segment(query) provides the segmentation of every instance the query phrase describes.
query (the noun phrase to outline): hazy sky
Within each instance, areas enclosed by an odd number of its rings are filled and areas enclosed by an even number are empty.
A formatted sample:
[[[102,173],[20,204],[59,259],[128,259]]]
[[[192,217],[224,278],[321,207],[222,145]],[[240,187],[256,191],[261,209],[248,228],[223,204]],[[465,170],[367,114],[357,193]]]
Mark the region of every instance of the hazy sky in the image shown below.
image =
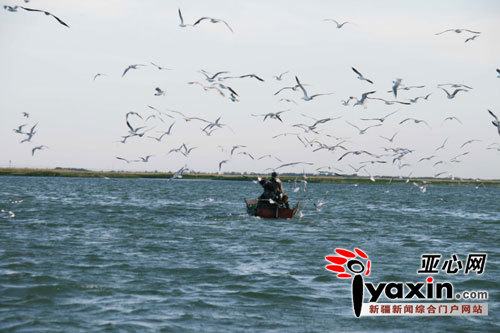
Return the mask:
[[[216,171],[220,161],[231,157],[216,146],[247,145],[246,151],[256,156],[273,153],[285,162],[302,161],[315,162],[306,172],[321,166],[333,166],[350,173],[350,167],[371,159],[364,156],[351,156],[337,163],[342,152],[313,151],[304,147],[294,136],[271,140],[273,135],[288,131],[299,132],[292,124],[303,122],[312,123],[300,113],[317,118],[343,116],[318,127],[322,130],[319,140],[331,145],[336,141],[323,134],[348,137],[347,148],[355,150],[364,149],[380,155],[387,144],[381,137],[400,131],[392,146],[416,150],[404,160],[413,167],[400,170],[390,163],[366,167],[373,175],[432,175],[443,170],[460,177],[500,178],[500,151],[485,149],[500,139],[485,109],[490,108],[500,116],[500,82],[494,70],[500,66],[500,1],[229,1],[103,0],[69,1],[32,0],[26,6],[45,9],[60,17],[70,25],[69,30],[41,13],[0,11],[0,166],[35,167],[74,167],[121,170],[176,170],[185,165],[199,171]],[[200,123],[177,119],[171,136],[161,143],[148,139],[133,138],[125,145],[115,142],[127,133],[124,116],[129,110],[148,115],[147,105],[178,110],[189,115],[215,120],[219,115],[235,132],[222,128],[209,137],[202,135]],[[376,96],[389,99],[392,80],[399,77],[407,85],[427,85],[423,90],[400,91],[400,100],[432,93],[430,99],[410,106],[388,106],[372,100],[366,108],[341,106],[340,100],[376,89]],[[203,79],[200,68],[213,72],[225,70],[235,75],[255,73],[267,80],[262,83],[252,79],[237,79],[225,81],[239,93],[241,101],[236,103],[186,83]],[[243,155],[236,155],[224,167],[224,171],[261,171],[281,163],[267,159],[254,161]],[[272,95],[281,86],[293,84],[294,74],[309,85],[310,93],[335,92],[308,102],[302,101],[300,93],[286,92],[279,96]],[[205,15],[225,19],[235,29],[232,34],[223,25],[206,23],[194,28],[180,29],[177,12],[180,7],[188,24]],[[29,123],[39,122],[38,132],[31,143],[18,144],[21,138],[11,130],[25,121],[20,112],[30,112]],[[400,108],[398,113],[379,126],[360,136],[346,121],[362,126],[373,124],[359,119],[381,116]],[[450,100],[435,85],[450,82],[467,84],[475,88]],[[465,44],[466,33],[433,35],[447,28],[467,28],[483,32],[476,40]],[[152,66],[129,72],[123,79],[121,74],[128,65],[153,61],[174,70],[160,72]],[[284,122],[251,117],[252,113],[276,112],[289,108],[293,110],[283,115]],[[184,142],[197,147],[188,158],[178,154],[165,154]],[[470,151],[460,164],[448,163],[434,168],[432,162],[449,159],[465,151]],[[149,163],[124,164],[114,156],[133,159],[150,154],[155,155]],[[352,65],[375,81],[374,86],[356,79]],[[397,123],[407,117],[425,119],[431,126]],[[324,17],[355,22],[339,30]],[[31,147],[41,144],[51,147],[31,157]],[[420,158],[435,154],[439,156],[430,162],[416,163]],[[279,83],[272,76],[288,70],[289,74]],[[447,116],[456,116],[464,123],[450,122],[442,123]],[[166,96],[153,96],[156,86],[166,90]],[[279,102],[280,97],[295,99],[298,105]],[[470,139],[483,140],[460,149],[460,145]],[[2,1],[1,5],[24,5],[22,1]],[[167,125],[157,124],[152,134],[170,125],[170,119]],[[433,152],[448,137],[446,149]],[[108,75],[91,81],[97,71]],[[300,166],[283,171],[302,171]]]

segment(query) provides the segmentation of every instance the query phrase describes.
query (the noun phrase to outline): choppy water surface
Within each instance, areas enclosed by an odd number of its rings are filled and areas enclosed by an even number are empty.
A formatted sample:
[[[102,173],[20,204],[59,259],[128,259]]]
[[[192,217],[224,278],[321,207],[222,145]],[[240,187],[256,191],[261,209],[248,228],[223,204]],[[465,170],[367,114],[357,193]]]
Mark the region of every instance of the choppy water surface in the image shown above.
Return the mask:
[[[154,330],[177,331],[367,331],[436,331],[499,331],[499,258],[500,188],[476,188],[472,186],[429,186],[426,193],[411,185],[361,185],[309,184],[307,193],[290,193],[294,203],[299,196],[304,204],[303,217],[290,220],[263,220],[246,215],[243,198],[256,196],[261,190],[253,182],[126,179],[122,180],[58,178],[0,177],[0,263],[0,331],[52,332],[121,330],[132,331]],[[354,318],[351,308],[349,281],[340,280],[324,269],[324,256],[331,253],[334,247],[350,248],[357,246],[368,252],[373,261],[372,279],[379,280],[416,281],[422,253],[437,252],[447,255],[486,251],[489,256],[485,274],[481,277],[460,275],[452,279],[457,289],[482,289],[490,292],[489,317],[429,318]],[[320,212],[312,204],[320,199],[326,202]],[[291,192],[291,183],[285,186]]]

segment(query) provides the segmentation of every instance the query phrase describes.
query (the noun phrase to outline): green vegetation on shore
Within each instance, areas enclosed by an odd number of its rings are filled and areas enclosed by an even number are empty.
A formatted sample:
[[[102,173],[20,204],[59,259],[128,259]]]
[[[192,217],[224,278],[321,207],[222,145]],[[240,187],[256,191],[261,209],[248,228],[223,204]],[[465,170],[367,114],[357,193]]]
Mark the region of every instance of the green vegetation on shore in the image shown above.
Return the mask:
[[[22,168],[0,168],[0,176],[23,176],[46,177],[72,177],[95,178],[146,178],[167,179],[173,176],[173,172],[140,172],[118,171],[94,171],[82,169],[68,168],[42,169]],[[313,183],[358,183],[377,184],[393,182],[406,182],[406,179],[400,179],[396,177],[377,177],[377,181],[373,182],[367,177],[363,177],[352,175],[307,175],[307,181]],[[191,172],[183,175],[183,179],[231,180],[254,180],[259,174],[254,173],[242,174],[232,173],[220,174]],[[449,178],[434,178],[420,177],[411,179],[415,181],[439,184],[474,184],[495,185],[500,186],[500,180],[451,179]],[[294,174],[286,173],[279,176],[284,181],[291,181],[302,178],[302,174]]]

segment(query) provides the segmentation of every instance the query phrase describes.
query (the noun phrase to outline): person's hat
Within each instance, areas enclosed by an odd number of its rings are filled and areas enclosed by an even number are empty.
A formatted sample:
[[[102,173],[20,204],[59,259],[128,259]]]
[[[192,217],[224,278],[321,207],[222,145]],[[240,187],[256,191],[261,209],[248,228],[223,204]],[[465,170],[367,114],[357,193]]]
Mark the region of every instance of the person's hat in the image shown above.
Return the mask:
[[[277,176],[277,173],[276,172],[272,172],[271,176],[274,178],[278,177]]]

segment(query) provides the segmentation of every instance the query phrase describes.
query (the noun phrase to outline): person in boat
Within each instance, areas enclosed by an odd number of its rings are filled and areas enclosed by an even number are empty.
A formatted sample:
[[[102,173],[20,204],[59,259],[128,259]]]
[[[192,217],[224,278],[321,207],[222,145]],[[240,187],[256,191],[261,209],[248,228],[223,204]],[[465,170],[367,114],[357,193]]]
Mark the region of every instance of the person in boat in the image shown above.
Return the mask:
[[[284,192],[282,183],[278,176],[276,172],[272,172],[270,182],[272,183],[273,187],[274,195],[274,199],[279,205],[283,205],[287,208],[289,208],[288,197]]]
[[[271,182],[271,181],[265,178],[261,178],[263,179],[259,179],[259,184],[263,187],[264,191],[259,197],[259,200],[267,201],[275,199],[274,186]]]
[[[279,205],[289,208],[288,200],[288,196],[284,193],[282,183],[278,177],[276,172],[272,172],[270,180],[264,178],[259,180],[260,185],[262,186],[264,190],[263,194],[258,198],[263,201],[267,201],[271,202],[270,200],[274,201]]]

